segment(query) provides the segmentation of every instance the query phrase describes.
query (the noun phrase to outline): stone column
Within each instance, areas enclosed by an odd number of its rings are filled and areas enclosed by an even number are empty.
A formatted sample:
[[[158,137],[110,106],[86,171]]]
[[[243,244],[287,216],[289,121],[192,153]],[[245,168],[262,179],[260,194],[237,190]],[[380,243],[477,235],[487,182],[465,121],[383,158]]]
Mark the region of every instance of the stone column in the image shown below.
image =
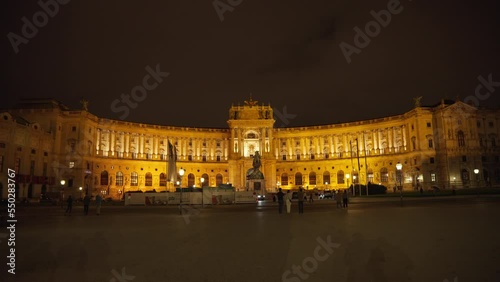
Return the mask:
[[[401,126],[402,136],[403,147],[406,152],[407,141],[406,136],[406,127],[407,126],[403,125]]]
[[[115,144],[116,140],[115,131],[111,130],[110,133],[111,137],[109,138],[111,139],[110,146],[110,155],[113,156],[115,155]]]
[[[101,129],[97,128],[99,129],[96,129],[96,139],[97,137],[96,143],[96,147],[97,153],[98,155],[102,153],[100,153],[100,149],[101,133]]]

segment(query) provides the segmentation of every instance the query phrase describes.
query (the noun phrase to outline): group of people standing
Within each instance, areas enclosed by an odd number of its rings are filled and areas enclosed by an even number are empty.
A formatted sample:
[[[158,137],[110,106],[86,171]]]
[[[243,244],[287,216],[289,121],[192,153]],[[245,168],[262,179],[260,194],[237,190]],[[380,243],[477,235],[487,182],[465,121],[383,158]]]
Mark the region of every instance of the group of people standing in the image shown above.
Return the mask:
[[[292,194],[289,189],[286,194],[284,193],[283,192],[281,188],[279,188],[279,192],[276,194],[278,202],[278,210],[280,214],[283,213],[283,205],[285,202],[287,211],[288,215],[291,212]],[[303,214],[303,206],[305,198],[305,196],[302,188],[300,188],[297,195],[298,199],[299,214]]]
[[[278,193],[276,194],[278,202],[278,210],[279,214],[283,213],[283,205],[286,204],[286,210],[288,214],[291,212],[291,206],[293,195],[289,189],[285,194],[280,187]],[[348,208],[348,195],[347,190],[344,190],[342,194],[339,190],[334,196],[337,204],[337,208]],[[307,199],[302,187],[298,189],[300,190],[297,192],[298,204],[298,210],[299,214],[304,214],[304,203]],[[310,196],[310,201],[312,204],[312,193]]]
[[[83,199],[84,213],[84,215],[88,215],[90,202],[91,202],[91,198],[87,193]],[[97,194],[95,198],[96,210],[96,215],[100,215],[101,206],[103,198],[100,194]],[[67,203],[67,207],[65,213],[71,215],[73,203],[73,199],[71,195],[70,195],[66,201]]]

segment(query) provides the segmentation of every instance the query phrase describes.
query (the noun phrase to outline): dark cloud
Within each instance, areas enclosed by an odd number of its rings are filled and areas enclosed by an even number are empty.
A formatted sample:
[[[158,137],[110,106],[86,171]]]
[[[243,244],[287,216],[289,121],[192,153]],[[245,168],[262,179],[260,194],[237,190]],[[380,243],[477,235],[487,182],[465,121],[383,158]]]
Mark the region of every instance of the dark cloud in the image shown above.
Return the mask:
[[[41,9],[36,1],[18,1],[9,0],[2,12],[2,64],[7,75],[2,77],[2,107],[12,106],[21,97],[53,97],[72,107],[79,107],[78,101],[85,96],[89,101],[90,112],[102,117],[118,119],[120,115],[111,109],[112,102],[141,83],[146,73],[145,67],[160,64],[162,70],[171,74],[129,113],[126,119],[132,121],[183,126],[226,127],[230,103],[242,103],[252,92],[255,99],[278,108],[286,106],[289,112],[298,115],[289,125],[296,126],[375,118],[405,112],[412,107],[413,97],[423,96],[422,104],[434,104],[442,98],[463,98],[473,94],[479,76],[493,75],[493,80],[500,81],[500,43],[498,37],[499,20],[496,13],[498,4],[492,0],[476,3],[401,1],[402,13],[391,16],[391,22],[358,54],[353,54],[349,65],[338,45],[342,42],[354,45],[355,26],[362,28],[374,18],[369,12],[387,9],[387,1],[290,1],[284,2],[244,1],[230,12],[226,12],[222,23],[210,1],[144,1],[140,3],[115,1],[73,1],[61,6],[57,14],[27,43],[19,45],[19,53],[15,54],[7,36],[10,31],[21,35],[22,17],[32,18],[33,14]],[[499,95],[491,95],[483,104],[494,106],[499,104]]]

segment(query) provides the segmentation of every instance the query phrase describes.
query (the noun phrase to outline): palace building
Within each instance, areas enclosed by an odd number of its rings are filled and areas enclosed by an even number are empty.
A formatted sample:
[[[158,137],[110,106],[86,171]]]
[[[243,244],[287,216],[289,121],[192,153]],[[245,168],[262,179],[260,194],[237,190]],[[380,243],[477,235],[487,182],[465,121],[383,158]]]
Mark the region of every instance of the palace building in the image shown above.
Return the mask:
[[[117,199],[129,190],[156,191],[174,191],[178,187],[217,186],[230,183],[239,191],[254,189],[246,174],[252,167],[253,156],[259,151],[263,180],[259,185],[264,191],[273,192],[278,188],[295,189],[301,186],[307,189],[343,189],[354,183],[374,183],[386,186],[391,193],[396,186],[408,190],[422,188],[426,190],[436,187],[442,189],[493,186],[500,186],[500,147],[496,146],[500,132],[499,110],[479,109],[459,101],[444,101],[432,106],[421,106],[417,100],[413,109],[403,114],[376,119],[335,124],[284,128],[276,127],[272,107],[250,99],[241,106],[230,106],[228,118],[228,127],[224,129],[168,126],[136,123],[100,118],[88,112],[85,102],[81,110],[70,109],[55,100],[25,100],[17,106],[0,113],[0,196],[5,199],[8,192],[8,169],[15,170],[15,191],[18,198],[37,198],[45,192],[60,192],[78,197],[85,193],[101,193]],[[174,145],[177,153],[177,167],[185,170],[184,176],[177,178],[183,183],[167,181],[168,142]]]

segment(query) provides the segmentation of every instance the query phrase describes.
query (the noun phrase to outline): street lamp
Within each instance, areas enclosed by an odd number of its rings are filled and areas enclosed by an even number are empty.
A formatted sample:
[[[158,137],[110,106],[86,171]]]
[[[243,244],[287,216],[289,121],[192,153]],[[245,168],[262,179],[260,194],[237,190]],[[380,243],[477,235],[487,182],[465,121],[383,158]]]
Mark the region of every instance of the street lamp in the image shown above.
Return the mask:
[[[478,170],[477,168],[473,170],[476,177],[477,186],[479,189],[479,178],[478,173],[479,175],[479,168]]]
[[[64,186],[66,182],[63,178],[61,181],[60,179],[61,191],[61,205],[63,209],[64,207]]]
[[[180,188],[180,213],[182,216],[182,178],[184,174],[185,170],[182,168],[181,167],[179,171],[180,179],[180,185],[181,183]]]
[[[400,195],[401,205],[402,203],[403,198],[402,193],[403,188],[402,185],[402,164],[398,162],[396,165],[396,168],[398,172],[400,185]]]
[[[353,196],[355,196],[355,187],[357,186],[356,183],[357,185],[356,181],[357,177],[356,175],[353,175]],[[361,196],[361,192],[360,190],[360,194]]]
[[[349,182],[350,174],[347,173],[346,175],[347,183],[347,190],[349,187]]]
[[[83,189],[80,185],[79,189],[80,193],[80,199],[82,199],[82,191]]]
[[[201,177],[200,181],[201,181],[202,196],[202,207],[204,207],[203,195],[203,191],[204,181],[205,181],[204,177]]]

